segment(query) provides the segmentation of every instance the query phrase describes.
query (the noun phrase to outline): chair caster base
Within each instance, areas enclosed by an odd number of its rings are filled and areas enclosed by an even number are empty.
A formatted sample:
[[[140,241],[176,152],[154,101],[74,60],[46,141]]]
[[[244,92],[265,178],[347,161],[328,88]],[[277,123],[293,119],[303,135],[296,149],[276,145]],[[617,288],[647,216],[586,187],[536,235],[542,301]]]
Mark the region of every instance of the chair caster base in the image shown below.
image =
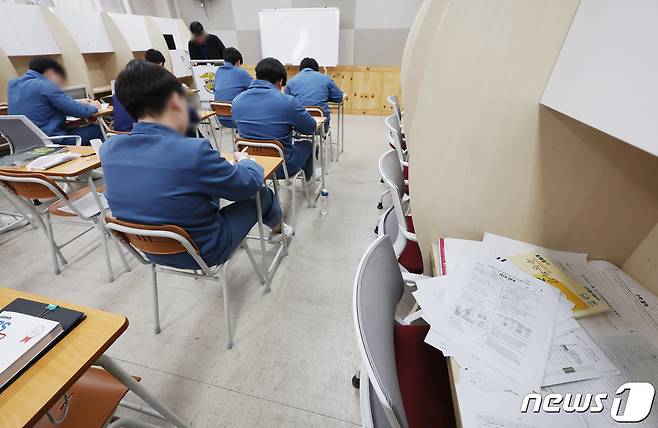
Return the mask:
[[[356,376],[358,375],[354,375],[352,378],[351,382],[353,387],[357,389],[361,388],[360,387],[360,381],[359,377]]]
[[[383,203],[381,202],[379,202],[377,206],[377,209],[381,210],[382,208],[383,210]]]

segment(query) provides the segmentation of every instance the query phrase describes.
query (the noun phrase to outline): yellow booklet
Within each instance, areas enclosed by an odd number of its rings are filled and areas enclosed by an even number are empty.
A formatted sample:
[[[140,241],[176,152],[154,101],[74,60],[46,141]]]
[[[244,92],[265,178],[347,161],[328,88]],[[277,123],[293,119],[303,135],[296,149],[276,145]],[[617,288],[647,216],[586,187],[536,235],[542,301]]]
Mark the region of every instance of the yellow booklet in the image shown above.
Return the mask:
[[[590,290],[581,284],[577,282],[569,275],[546,257],[536,253],[528,253],[515,256],[509,258],[514,264],[525,272],[547,283],[560,290],[565,297],[574,304],[573,310],[575,318],[580,318],[594,315],[605,312],[610,309],[609,305]]]

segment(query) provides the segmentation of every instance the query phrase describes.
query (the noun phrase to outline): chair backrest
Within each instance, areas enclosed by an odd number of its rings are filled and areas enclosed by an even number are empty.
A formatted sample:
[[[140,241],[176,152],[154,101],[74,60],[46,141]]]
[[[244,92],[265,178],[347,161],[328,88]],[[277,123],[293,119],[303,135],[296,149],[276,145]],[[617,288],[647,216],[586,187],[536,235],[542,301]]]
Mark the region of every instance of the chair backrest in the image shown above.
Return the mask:
[[[27,199],[44,199],[57,198],[61,200],[69,199],[67,193],[55,182],[51,178],[39,173],[18,173],[0,172],[0,182],[12,193],[20,197]]]
[[[389,95],[387,99],[388,101],[392,106],[396,116],[397,116],[399,122],[401,122],[402,118],[402,113],[398,98],[396,95]]]
[[[285,159],[284,154],[284,148],[282,143],[276,140],[261,140],[242,138],[241,137],[236,139],[236,149],[239,150],[247,149],[247,153],[251,155],[262,156],[277,157]]]
[[[169,255],[185,253],[191,248],[193,255],[199,255],[199,248],[185,229],[175,225],[148,225],[130,222],[118,219],[108,214],[105,218],[106,228],[110,229],[122,242],[127,243],[136,249],[145,253],[160,255]],[[186,240],[189,245],[184,244]]]
[[[35,125],[24,115],[5,115],[0,117],[0,133],[6,138],[10,145],[11,153],[15,153],[30,149],[35,147],[44,146],[47,140],[45,133]]]
[[[75,99],[79,99],[90,98],[88,94],[86,86],[82,85],[77,85],[75,86],[71,86],[65,89],[64,92],[71,97]]]
[[[363,362],[373,389],[385,412],[391,427],[408,428],[398,381],[395,356],[394,337],[395,313],[396,307],[403,294],[404,283],[389,236],[381,236],[376,239],[365,252],[357,269],[354,287],[353,302],[353,312],[357,339]]]
[[[228,102],[211,102],[210,105],[213,111],[219,116],[232,117],[232,103]]]
[[[386,185],[389,187],[393,204],[393,209],[399,229],[402,233],[398,234],[395,240],[395,246],[396,250],[403,250],[407,239],[405,235],[408,231],[402,200],[404,193],[404,179],[402,169],[395,150],[390,150],[382,155],[379,162],[379,166],[380,174]]]
[[[305,108],[309,113],[312,117],[324,117],[324,112],[321,106],[305,106]]]
[[[389,142],[396,150],[400,159],[400,162],[402,162],[404,158],[404,143],[402,137],[399,121],[395,115],[390,115],[385,118],[385,124],[389,131]]]
[[[7,104],[0,104],[0,115],[8,115],[8,108]]]

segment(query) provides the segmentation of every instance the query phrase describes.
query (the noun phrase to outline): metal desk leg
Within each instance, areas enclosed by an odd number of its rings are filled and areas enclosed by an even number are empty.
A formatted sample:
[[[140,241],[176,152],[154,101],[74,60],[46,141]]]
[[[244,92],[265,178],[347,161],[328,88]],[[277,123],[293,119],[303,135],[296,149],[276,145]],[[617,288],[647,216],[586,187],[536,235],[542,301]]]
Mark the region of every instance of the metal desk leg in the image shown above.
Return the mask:
[[[105,355],[101,355],[96,361],[95,364],[102,367],[150,406],[160,414],[169,422],[179,428],[191,428],[191,425],[185,422],[171,410],[159,401],[146,389],[109,357]]]
[[[257,192],[255,197],[256,203],[258,223],[259,237],[260,242],[263,273],[265,280],[265,292],[270,292],[271,288],[270,289],[271,278],[269,274],[268,264],[267,259],[265,237],[264,225],[262,217],[262,209],[259,192]]]
[[[341,117],[340,122],[341,131],[340,133],[341,137],[340,142],[341,146],[340,153],[343,153],[344,149],[344,120],[345,122],[344,115],[344,100],[340,105],[339,110],[340,108],[339,116]]]

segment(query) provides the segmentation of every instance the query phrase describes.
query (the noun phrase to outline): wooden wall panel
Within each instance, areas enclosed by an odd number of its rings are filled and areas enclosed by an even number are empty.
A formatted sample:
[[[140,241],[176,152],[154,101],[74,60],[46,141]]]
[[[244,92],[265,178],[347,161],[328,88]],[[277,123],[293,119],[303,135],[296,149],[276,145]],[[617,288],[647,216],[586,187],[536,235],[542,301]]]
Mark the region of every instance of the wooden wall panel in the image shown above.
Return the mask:
[[[503,0],[495,2],[480,0],[451,2],[428,52],[427,73],[422,77],[413,120],[414,126],[407,134],[410,151],[410,185],[415,226],[423,252],[427,256],[432,242],[440,236],[479,239],[488,231],[554,248],[587,252],[594,258],[608,259],[621,267],[658,221],[658,158],[633,147],[539,104],[540,98],[578,5],[579,0]]]
[[[394,94],[401,98],[400,81],[400,67],[342,66],[328,68],[327,72],[346,95],[345,112],[349,114],[388,115],[392,114],[392,108],[387,101],[388,96]],[[288,80],[298,73],[298,67],[287,66]],[[255,65],[244,65],[245,69],[255,78]]]

